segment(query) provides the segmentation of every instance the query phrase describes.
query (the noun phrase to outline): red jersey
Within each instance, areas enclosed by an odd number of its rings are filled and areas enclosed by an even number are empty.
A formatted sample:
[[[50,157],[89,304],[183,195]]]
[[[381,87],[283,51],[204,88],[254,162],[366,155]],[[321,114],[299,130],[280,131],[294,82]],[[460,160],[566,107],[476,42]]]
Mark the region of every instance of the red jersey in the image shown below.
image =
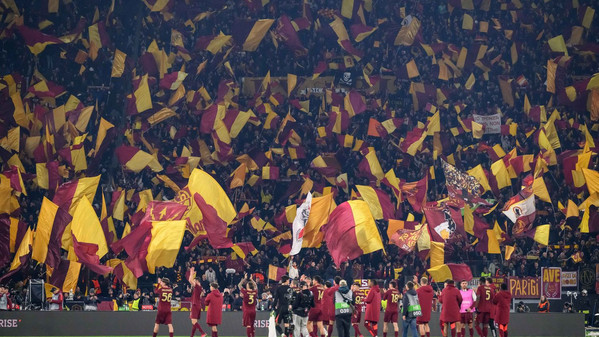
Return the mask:
[[[355,303],[355,307],[356,311],[361,313],[363,311],[364,305],[364,298],[365,300],[364,292],[361,290],[354,292],[353,295]]]
[[[192,293],[191,301],[193,306],[200,306],[201,308],[201,304],[202,300],[201,297],[203,290],[202,286],[198,283],[194,286]]]
[[[170,312],[171,310],[171,303],[173,290],[169,287],[166,287],[162,288],[160,287],[155,290],[155,292],[158,296],[158,311],[161,312]]]
[[[324,296],[324,292],[325,290],[323,286],[321,285],[317,285],[319,286],[313,286],[310,290],[312,293],[314,297],[314,302],[315,306],[314,307],[315,309],[322,310],[322,304]]]
[[[334,286],[330,288],[328,288],[324,291],[323,302],[323,310],[326,314],[329,319],[330,320],[334,320],[335,314],[334,315],[335,309],[334,296],[336,291],[339,289],[339,286]]]
[[[477,300],[478,301],[477,310],[478,312],[482,312],[491,313],[493,306],[493,302],[494,292],[492,288],[488,286],[484,285],[479,285],[476,292]]]
[[[385,311],[386,312],[390,313],[394,313],[398,312],[399,308],[399,304],[400,298],[401,297],[400,292],[396,289],[389,289],[383,296],[383,300],[387,300],[387,305]]]
[[[254,311],[256,310],[257,295],[257,291],[255,290],[251,290],[241,289],[241,293],[243,298],[242,306],[243,312]]]

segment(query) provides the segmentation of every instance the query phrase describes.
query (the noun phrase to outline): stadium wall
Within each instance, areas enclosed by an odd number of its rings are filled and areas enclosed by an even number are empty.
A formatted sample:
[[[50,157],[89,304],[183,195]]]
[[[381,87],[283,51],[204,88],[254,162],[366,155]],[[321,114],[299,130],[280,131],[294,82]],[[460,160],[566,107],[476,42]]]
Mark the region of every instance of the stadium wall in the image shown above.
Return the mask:
[[[51,312],[17,311],[12,312],[0,311],[0,336],[121,336],[125,335],[134,336],[149,336],[152,331],[156,312]],[[578,314],[546,313],[548,314],[527,313],[525,314],[512,314],[509,329],[510,336],[581,336],[585,336],[584,321],[584,315]],[[242,312],[224,312],[223,317],[223,323],[219,328],[219,336],[245,336],[245,329],[241,326]],[[173,322],[176,335],[186,335],[192,330],[188,312],[173,312]],[[256,321],[256,336],[268,336],[268,320],[269,316],[267,312],[259,312]],[[431,331],[433,336],[440,336],[438,320],[438,313],[433,312],[431,323]],[[202,326],[208,331],[203,312],[201,322]],[[162,326],[160,336],[168,332],[166,326]],[[362,332],[366,333],[365,329],[361,327]]]

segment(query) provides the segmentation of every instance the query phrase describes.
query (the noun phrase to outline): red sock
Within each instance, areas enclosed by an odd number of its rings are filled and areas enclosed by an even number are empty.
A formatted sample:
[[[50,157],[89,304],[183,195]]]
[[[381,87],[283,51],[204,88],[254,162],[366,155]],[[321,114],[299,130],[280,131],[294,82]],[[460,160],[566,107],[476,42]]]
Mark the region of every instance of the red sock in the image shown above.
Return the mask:
[[[470,337],[473,337],[474,335],[473,329],[471,326],[469,329]]]
[[[246,333],[247,337],[251,337],[252,335],[252,331],[251,327],[246,327]]]
[[[383,337],[387,337],[387,332],[383,332]]]
[[[327,330],[328,336],[331,336],[333,332],[334,324],[329,324]]]
[[[451,332],[451,336],[454,337],[456,337],[456,329],[453,325],[452,323],[452,326],[450,328]]]
[[[426,332],[425,335],[426,333],[426,337],[430,337],[430,332]]]
[[[361,333],[359,328],[359,324],[352,324],[353,328],[354,328],[355,336],[356,337],[362,336],[361,335]]]
[[[195,332],[197,329],[195,325],[192,326],[192,331],[190,337],[194,337]]]
[[[218,332],[216,331],[212,331],[212,337],[218,337]]]
[[[205,334],[204,330],[202,328],[199,323],[200,322],[196,322],[194,325],[195,329],[197,329],[202,335]]]
[[[153,333],[153,337],[156,337],[157,335],[157,333]]]
[[[395,331],[394,334],[395,337],[398,337],[399,331]]]
[[[483,337],[483,333],[481,329],[480,325],[477,324],[475,327],[476,330],[479,336],[479,337]]]
[[[488,335],[488,330],[487,326],[484,326],[482,330],[482,337],[487,337]]]
[[[252,328],[252,332],[250,333],[252,333],[252,337],[255,337],[255,328],[252,324],[251,330]],[[304,336],[307,337],[309,336]]]
[[[169,337],[173,337],[174,333],[175,332],[169,332]]]
[[[314,327],[313,326],[313,330],[314,331],[310,332],[310,336],[313,337],[318,337],[317,334],[317,333]]]
[[[461,330],[461,335],[462,337],[466,337],[466,328],[464,325]]]

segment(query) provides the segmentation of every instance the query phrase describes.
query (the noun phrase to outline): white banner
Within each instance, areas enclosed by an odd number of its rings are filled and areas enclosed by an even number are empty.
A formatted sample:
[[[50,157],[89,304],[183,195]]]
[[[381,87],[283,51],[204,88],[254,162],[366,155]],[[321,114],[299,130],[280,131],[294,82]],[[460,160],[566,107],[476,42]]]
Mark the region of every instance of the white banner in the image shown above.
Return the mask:
[[[577,287],[578,283],[578,278],[577,280],[578,273],[575,271],[562,271],[561,276],[561,286],[564,287]]]
[[[485,134],[494,134],[501,133],[501,117],[499,114],[489,115],[478,115],[474,114],[473,116],[475,123],[481,124],[485,126]]]
[[[289,254],[293,256],[298,254],[301,250],[303,241],[304,229],[309,217],[311,206],[312,196],[310,192],[309,192],[304,202],[297,209],[296,215],[293,221],[292,228],[293,235],[292,242],[292,248]]]

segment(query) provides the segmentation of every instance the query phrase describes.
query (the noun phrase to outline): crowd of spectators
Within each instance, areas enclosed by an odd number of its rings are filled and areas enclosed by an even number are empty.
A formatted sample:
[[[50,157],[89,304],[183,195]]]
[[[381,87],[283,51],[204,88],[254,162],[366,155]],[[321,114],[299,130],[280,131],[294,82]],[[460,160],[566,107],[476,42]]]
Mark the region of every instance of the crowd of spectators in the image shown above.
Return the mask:
[[[105,22],[105,31],[111,42],[98,50],[96,58],[77,62],[72,57],[80,50],[89,50],[81,39],[68,44],[50,44],[37,56],[31,53],[18,30],[6,19],[0,26],[0,75],[21,75],[20,90],[23,94],[41,76],[63,87],[68,94],[56,98],[56,107],[73,95],[85,106],[96,106],[85,131],[90,139],[84,142],[86,152],[94,148],[100,117],[115,125],[115,134],[106,141],[107,150],[85,172],[76,172],[67,164],[64,182],[80,177],[101,174],[99,191],[93,203],[99,214],[102,193],[110,204],[111,193],[119,188],[137,192],[148,189],[164,200],[174,199],[176,192],[163,184],[155,184],[156,173],[146,169],[139,173],[125,171],[115,156],[114,148],[132,140],[137,147],[143,148],[140,135],[155,149],[168,177],[181,187],[187,182],[173,164],[184,147],[192,149],[199,138],[215,151],[212,136],[199,133],[202,111],[184,101],[176,106],[177,116],[147,128],[147,114],[128,115],[128,97],[135,89],[134,76],[149,72],[140,61],[153,41],[170,56],[171,72],[185,68],[189,75],[182,83],[188,91],[203,88],[215,98],[224,79],[241,87],[244,78],[270,75],[273,79],[291,74],[311,78],[321,61],[330,65],[350,55],[337,43],[337,36],[328,26],[334,16],[340,17],[341,0],[285,1],[281,0],[261,1],[171,1],[163,12],[153,12],[141,1],[61,1],[57,14],[33,0],[15,1],[25,25],[37,29],[47,19],[51,24],[41,30],[58,38],[76,30],[82,19],[85,28],[95,22]],[[440,158],[432,159],[433,136],[424,141],[424,150],[412,156],[400,150],[397,142],[429,115],[422,103],[415,110],[411,82],[420,82],[438,89],[437,96],[426,99],[441,108],[442,157],[446,158],[460,147],[464,149],[456,166],[465,171],[480,164],[488,171],[494,159],[481,147],[499,145],[507,152],[518,146],[518,154],[540,154],[536,138],[527,133],[540,125],[523,112],[525,95],[533,105],[547,105],[547,116],[555,107],[563,120],[586,124],[593,138],[597,133],[586,109],[566,102],[546,90],[546,60],[559,56],[546,45],[549,38],[563,34],[567,41],[574,26],[580,26],[591,0],[563,1],[436,1],[430,0],[352,1],[363,14],[365,25],[379,28],[363,41],[351,43],[365,54],[349,69],[327,69],[319,76],[339,78],[346,71],[359,78],[367,64],[375,68],[371,76],[393,76],[395,91],[360,89],[369,109],[352,118],[345,132],[373,147],[384,171],[394,169],[398,178],[413,182],[426,176],[434,166],[434,178],[429,176],[427,198],[429,202],[447,197]],[[500,213],[505,202],[520,190],[526,172],[512,180],[512,187],[484,194],[499,206],[485,218],[490,225],[496,222],[503,228],[505,243],[516,247],[510,259],[475,251],[472,236],[446,243],[445,261],[469,264],[474,274],[539,276],[542,267],[559,266],[568,271],[599,263],[599,246],[593,233],[581,233],[576,222],[565,222],[565,214],[556,206],[574,199],[578,205],[589,196],[588,190],[566,185],[560,155],[568,151],[583,149],[585,133],[568,125],[556,130],[561,143],[557,165],[550,165],[544,178],[552,203],[537,200],[536,225],[551,223],[550,246],[543,246],[528,238],[514,238],[510,235],[512,223]],[[287,192],[309,176],[318,192],[330,183],[309,164],[321,153],[335,153],[340,162],[340,172],[347,173],[349,191],[333,186],[337,205],[349,199],[352,186],[372,183],[358,169],[362,154],[340,144],[335,136],[320,138],[317,129],[329,122],[328,110],[321,111],[323,94],[296,93],[298,100],[310,100],[309,111],[304,113],[286,100],[273,108],[282,120],[287,112],[297,121],[293,130],[300,136],[305,159],[271,154],[272,165],[280,168],[281,178],[229,190],[230,175],[237,166],[233,158],[255,149],[265,153],[276,146],[277,129],[263,129],[267,115],[256,113],[261,125],[247,124],[231,144],[233,157],[210,164],[202,157],[201,165],[228,191],[237,210],[247,202],[255,216],[274,224],[286,206],[299,202]],[[184,249],[194,238],[187,232],[174,267],[156,272],[174,281],[174,299],[189,297],[190,289],[184,273],[196,263],[205,283],[217,281],[224,290],[225,303],[236,309],[241,303],[235,287],[245,272],[267,276],[270,265],[297,268],[301,274],[352,279],[399,279],[401,288],[405,281],[424,274],[429,262],[416,252],[406,254],[388,240],[386,221],[376,221],[385,244],[385,252],[374,252],[336,268],[325,246],[317,249],[305,249],[291,262],[279,252],[280,245],[263,245],[264,232],[258,232],[249,224],[251,215],[236,227],[233,242],[252,242],[259,251],[231,269],[225,261],[199,263],[209,257],[230,256],[230,250],[215,250],[205,241],[189,251]],[[231,35],[237,23],[247,20],[308,17],[311,27],[297,31],[307,54],[299,55],[268,33],[255,52],[242,51],[239,40],[217,55],[197,46],[204,36]],[[141,298],[142,303],[153,304],[152,286],[157,275],[146,274],[138,280],[140,290],[124,293],[113,275],[103,276],[82,272],[74,297],[91,306],[106,298],[119,302]],[[556,76],[557,91],[592,76],[599,65],[595,54],[599,41],[595,17],[579,43],[569,46],[571,60]],[[22,147],[19,156],[26,173],[23,177],[27,194],[19,197],[19,218],[34,229],[43,197],[52,193],[35,185],[36,163]],[[491,115],[500,112],[502,123],[518,123],[517,135],[489,134],[478,140],[469,133],[452,136],[450,129],[459,126],[457,104],[464,108],[458,114],[464,121],[474,114]],[[435,59],[482,45],[490,47],[481,60],[490,68],[486,74],[472,64],[461,70],[465,75],[441,81]],[[45,267],[32,260],[28,266],[8,280],[17,303],[22,301],[28,279],[45,277]],[[420,19],[421,27],[413,46],[394,45],[395,36],[407,16]],[[403,121],[388,137],[368,136],[369,118],[382,122],[392,116]],[[126,70],[121,78],[110,77],[115,50],[127,53]],[[500,75],[513,79],[514,104],[507,104],[497,79]],[[119,238],[138,204],[134,198],[127,200],[125,221],[113,220]],[[414,213],[418,222],[422,218],[405,199],[397,205],[396,218],[401,220]],[[17,125],[10,111],[2,110],[1,138]],[[24,100],[32,111],[55,108],[46,101],[34,96]],[[254,109],[255,97],[243,95],[243,89],[236,99],[240,110]],[[167,102],[170,94],[159,95],[158,80],[150,83],[153,102]],[[178,53],[171,39],[173,29],[181,33],[186,53]],[[258,308],[270,307],[268,280],[261,283],[262,298]],[[406,63],[414,59],[420,75],[411,79],[404,77]],[[471,90],[462,88],[470,72],[477,78]],[[465,13],[473,18],[474,30],[462,28]],[[6,2],[1,3],[3,19],[14,13]],[[1,89],[2,108],[11,100],[7,89]],[[9,169],[7,151],[2,151],[3,170]],[[392,190],[381,183],[380,187],[396,202]],[[435,55],[429,56],[422,45],[434,46]],[[36,136],[21,127],[20,138]],[[348,29],[358,19],[343,19]],[[594,155],[588,168],[596,169],[597,161]],[[474,3],[473,10],[461,8],[467,2]],[[196,70],[204,61],[209,65],[196,74]],[[488,26],[487,32],[478,29],[484,21]],[[110,252],[102,261],[118,257]],[[440,92],[447,100],[438,104]],[[54,159],[66,164],[65,159],[57,155]],[[577,252],[582,261],[571,259]],[[515,84],[520,77],[527,83]]]

